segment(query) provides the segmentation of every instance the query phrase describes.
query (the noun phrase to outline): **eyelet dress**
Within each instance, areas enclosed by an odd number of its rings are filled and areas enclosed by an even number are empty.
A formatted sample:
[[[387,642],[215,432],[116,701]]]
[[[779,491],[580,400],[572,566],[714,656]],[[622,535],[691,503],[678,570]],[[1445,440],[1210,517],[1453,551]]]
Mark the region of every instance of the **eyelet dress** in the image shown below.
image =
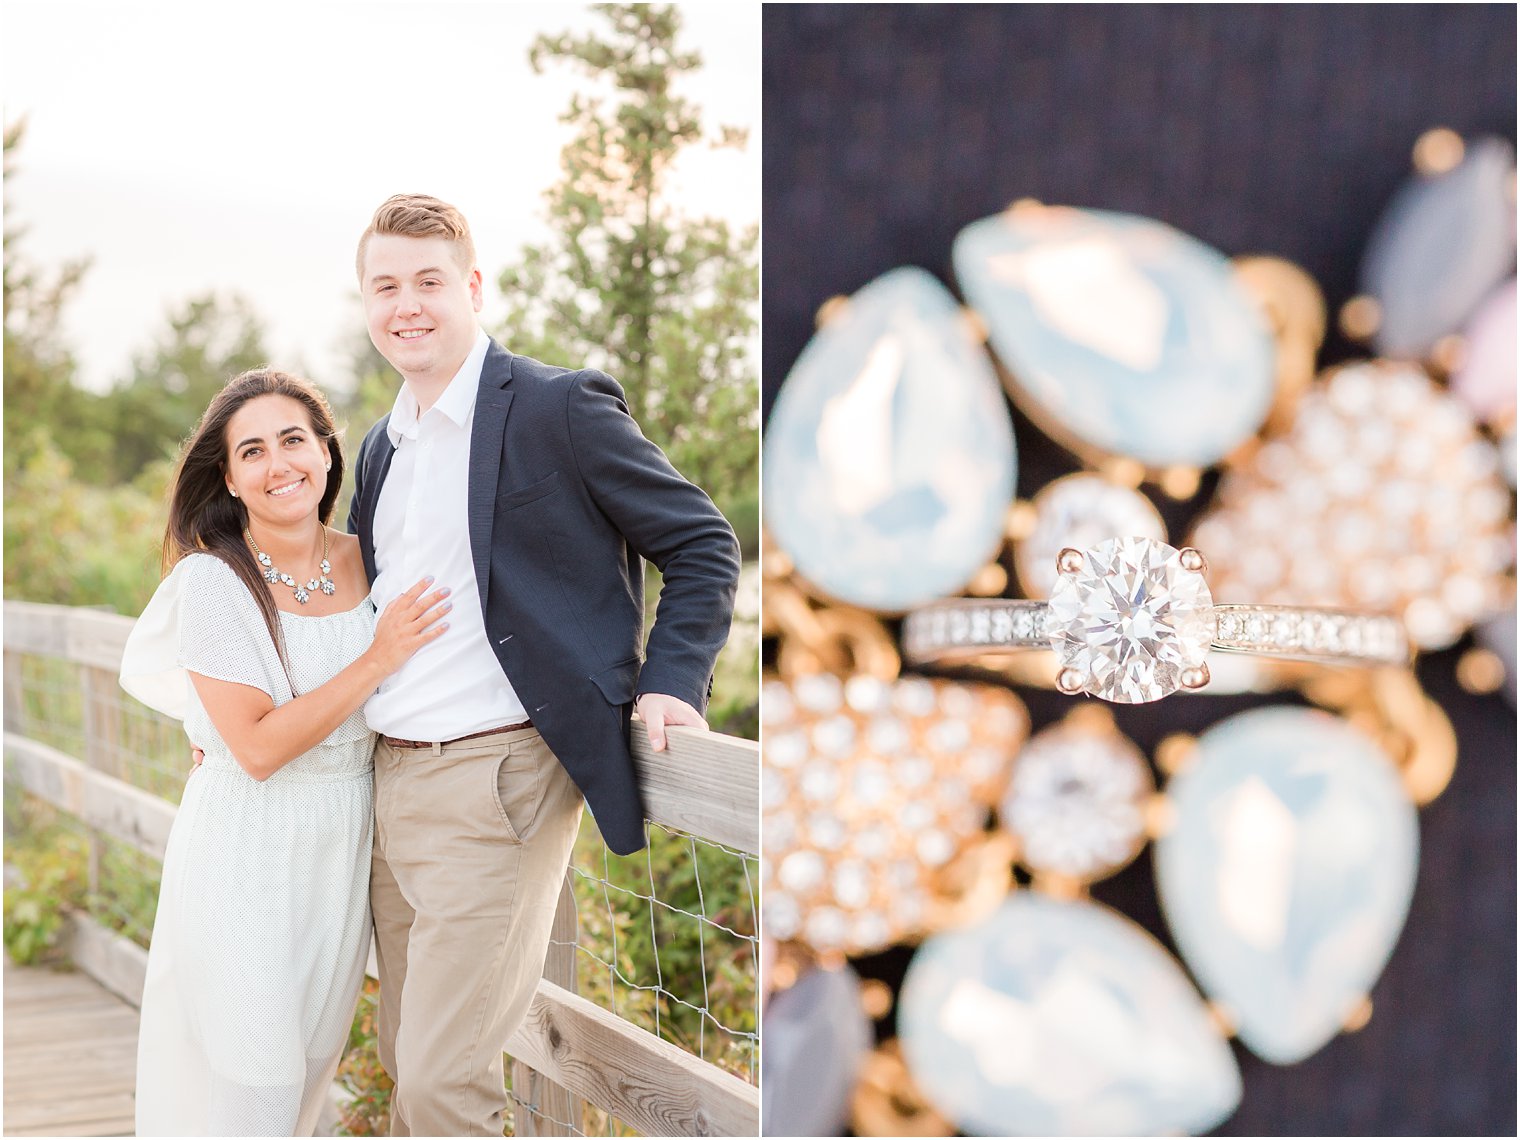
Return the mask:
[[[260,783],[242,770],[196,696],[186,671],[261,689],[280,706],[301,694],[320,686],[361,654],[373,640],[374,608],[368,599],[350,611],[324,616],[279,615],[292,677],[288,679],[252,596],[230,567],[214,556],[196,553],[183,560],[162,584],[135,627],[123,658],[122,685],[146,704],[183,719],[189,739],[206,752],[203,765],[190,776],[167,845],[141,1010],[136,1109],[138,1135],[312,1135],[346,1043],[370,941],[368,882],[373,827],[372,743],[360,708],[317,745]]]

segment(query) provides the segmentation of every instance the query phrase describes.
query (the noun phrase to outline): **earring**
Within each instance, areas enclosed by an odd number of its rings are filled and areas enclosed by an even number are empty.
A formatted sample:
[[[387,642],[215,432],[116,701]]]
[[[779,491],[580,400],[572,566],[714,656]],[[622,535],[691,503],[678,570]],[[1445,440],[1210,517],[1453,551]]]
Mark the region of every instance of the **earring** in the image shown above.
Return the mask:
[[[331,472],[332,464],[330,460],[326,462],[324,470]]]
[[[229,488],[229,493],[234,499],[238,498],[238,494],[235,489]]]

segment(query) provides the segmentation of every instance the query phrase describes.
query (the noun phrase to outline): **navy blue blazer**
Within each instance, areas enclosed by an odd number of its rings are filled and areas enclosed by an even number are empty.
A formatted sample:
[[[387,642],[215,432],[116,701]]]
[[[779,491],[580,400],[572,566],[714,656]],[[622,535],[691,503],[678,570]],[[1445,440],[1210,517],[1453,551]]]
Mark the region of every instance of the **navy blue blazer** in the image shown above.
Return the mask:
[[[617,382],[600,371],[554,368],[505,350],[493,338],[482,369],[470,443],[468,527],[487,636],[503,671],[548,745],[580,788],[610,849],[628,855],[644,847],[644,811],[629,745],[629,718],[636,693],[651,692],[675,696],[705,711],[714,663],[728,635],[740,566],[739,548],[730,525],[705,493],[680,475],[657,446],[641,434]],[[349,530],[358,536],[370,581],[376,576],[372,526],[379,495],[393,456],[385,416],[370,429],[357,455]],[[664,575],[655,622],[643,646],[643,559],[649,559]]]

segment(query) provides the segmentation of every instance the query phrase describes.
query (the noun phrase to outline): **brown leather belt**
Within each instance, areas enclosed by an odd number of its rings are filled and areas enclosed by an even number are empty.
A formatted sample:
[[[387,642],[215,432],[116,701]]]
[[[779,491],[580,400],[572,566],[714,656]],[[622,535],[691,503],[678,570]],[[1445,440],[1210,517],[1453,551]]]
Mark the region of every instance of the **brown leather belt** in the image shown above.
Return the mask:
[[[532,721],[527,719],[520,722],[492,728],[473,733],[451,740],[439,742],[429,741],[415,741],[386,736],[382,738],[384,742],[394,748],[407,749],[433,748],[435,744],[446,746],[473,739],[532,727]]]

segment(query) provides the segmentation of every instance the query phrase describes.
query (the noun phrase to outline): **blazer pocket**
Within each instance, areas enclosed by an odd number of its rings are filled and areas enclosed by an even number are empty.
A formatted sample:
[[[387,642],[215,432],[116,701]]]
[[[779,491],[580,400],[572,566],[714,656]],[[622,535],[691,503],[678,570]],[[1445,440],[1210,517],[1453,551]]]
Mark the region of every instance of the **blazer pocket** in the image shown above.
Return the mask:
[[[495,510],[499,513],[514,510],[551,495],[559,489],[559,473],[556,471],[522,489],[497,498]]]
[[[590,680],[597,686],[609,704],[616,706],[628,704],[633,701],[639,672],[642,663],[641,658],[635,656],[590,676]]]

